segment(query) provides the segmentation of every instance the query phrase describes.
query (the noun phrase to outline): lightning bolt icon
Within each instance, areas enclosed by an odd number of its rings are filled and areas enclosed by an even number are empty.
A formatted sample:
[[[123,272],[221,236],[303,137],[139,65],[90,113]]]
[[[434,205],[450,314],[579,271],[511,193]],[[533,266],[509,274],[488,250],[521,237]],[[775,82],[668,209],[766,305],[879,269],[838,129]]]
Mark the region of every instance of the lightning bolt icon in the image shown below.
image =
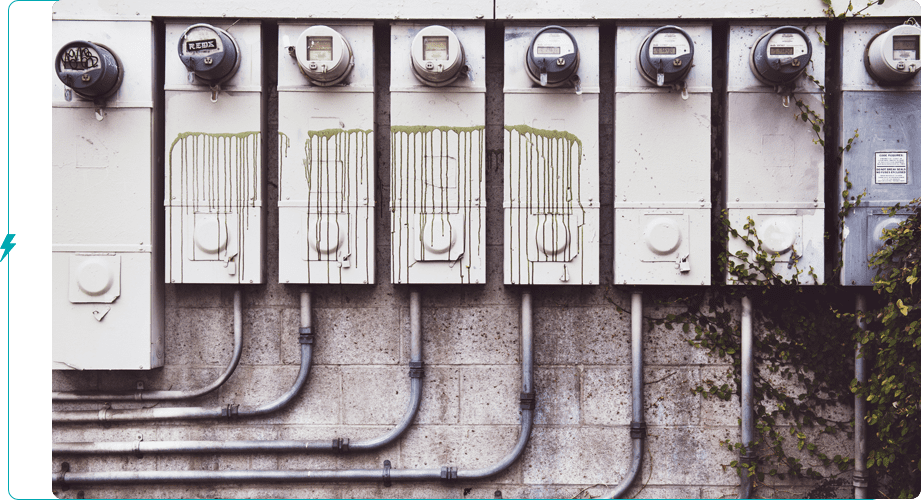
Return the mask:
[[[0,263],[6,257],[16,244],[11,242],[16,234],[7,234],[5,239],[0,247],[4,252],[0,259]]]

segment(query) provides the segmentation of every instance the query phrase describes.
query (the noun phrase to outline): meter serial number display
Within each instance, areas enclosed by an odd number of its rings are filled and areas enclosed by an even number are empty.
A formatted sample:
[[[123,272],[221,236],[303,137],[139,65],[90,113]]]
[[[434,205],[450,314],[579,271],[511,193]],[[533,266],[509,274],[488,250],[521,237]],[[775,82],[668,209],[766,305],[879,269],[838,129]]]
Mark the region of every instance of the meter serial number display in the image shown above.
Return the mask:
[[[449,37],[445,36],[423,36],[423,60],[448,60],[448,51]]]
[[[769,55],[794,55],[794,47],[770,47],[769,51]]]
[[[217,43],[216,39],[205,39],[207,40],[190,41],[186,41],[186,52],[192,52],[206,50],[212,50],[217,49]]]
[[[677,55],[677,47],[652,47],[652,55]]]
[[[321,36],[319,37],[307,37],[307,60],[312,61],[332,61],[332,51],[333,42],[331,36]]]
[[[893,58],[897,60],[911,60],[918,59],[919,50],[921,43],[921,36],[906,35],[908,36],[893,36]]]

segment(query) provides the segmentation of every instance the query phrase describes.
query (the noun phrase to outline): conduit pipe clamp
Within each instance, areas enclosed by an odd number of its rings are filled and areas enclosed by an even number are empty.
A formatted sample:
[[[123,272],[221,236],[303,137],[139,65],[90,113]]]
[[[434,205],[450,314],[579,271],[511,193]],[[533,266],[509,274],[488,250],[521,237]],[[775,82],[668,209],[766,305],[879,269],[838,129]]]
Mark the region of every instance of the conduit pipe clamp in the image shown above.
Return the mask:
[[[68,491],[69,487],[66,482],[66,473],[70,472],[71,468],[69,462],[64,461],[61,464],[60,468],[59,483],[61,487],[62,491]]]
[[[142,459],[143,458],[143,454],[141,451],[141,443],[143,440],[143,435],[138,434],[140,435],[136,436],[138,437],[137,441],[135,443],[134,452],[135,450],[135,455],[138,459]]]
[[[859,471],[855,470],[853,473],[853,485],[857,488],[868,488],[870,475],[864,471]]]
[[[349,450],[349,446],[350,442],[349,438],[334,438],[332,441],[332,449],[340,453],[347,453]]]
[[[422,361],[409,361],[409,369],[410,367],[409,374],[410,378],[422,378],[424,370]]]
[[[311,327],[299,327],[299,344],[313,344],[315,339],[313,332]]]
[[[236,417],[239,413],[239,404],[228,404],[223,408],[221,410],[221,417],[225,417],[229,419]]]
[[[391,487],[392,483],[390,477],[391,464],[390,460],[385,460],[383,463],[383,487]]]
[[[534,392],[522,392],[520,395],[520,410],[534,410],[536,405],[536,397]]]
[[[645,422],[631,422],[630,435],[632,439],[644,439],[647,434],[647,430]]]
[[[456,481],[458,476],[457,467],[443,466],[441,469],[441,478],[442,482],[446,483],[450,483],[452,481]]]

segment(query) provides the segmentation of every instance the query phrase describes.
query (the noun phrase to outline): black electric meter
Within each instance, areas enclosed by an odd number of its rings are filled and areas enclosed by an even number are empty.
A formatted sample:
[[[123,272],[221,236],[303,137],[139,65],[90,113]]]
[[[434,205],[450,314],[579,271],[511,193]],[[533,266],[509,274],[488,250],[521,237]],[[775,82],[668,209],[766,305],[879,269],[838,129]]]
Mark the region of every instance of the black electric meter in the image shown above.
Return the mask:
[[[112,95],[118,90],[123,78],[123,68],[117,56],[106,46],[96,43],[85,41],[73,41],[63,46],[58,53],[54,62],[56,74],[63,83],[81,97],[96,100],[102,100]]]
[[[761,81],[769,85],[783,85],[791,83],[799,77],[805,71],[812,56],[812,47],[809,38],[802,29],[792,26],[784,26],[769,31],[760,36],[752,48],[750,56],[750,65],[755,76]]]
[[[178,51],[181,60],[191,73],[209,85],[218,85],[230,79],[236,72],[240,64],[240,51],[236,41],[229,33],[219,28],[206,24],[195,24],[187,28],[179,38]]]
[[[644,79],[659,86],[674,84],[684,79],[691,69],[694,52],[694,45],[689,35],[683,30],[675,26],[665,26],[655,30],[646,37],[640,47],[637,62],[639,72]]]
[[[540,85],[546,87],[558,87],[572,84],[579,66],[579,56],[578,45],[573,35],[565,29],[559,26],[548,26],[541,29],[533,38],[528,48],[526,60],[526,67],[529,78]]]

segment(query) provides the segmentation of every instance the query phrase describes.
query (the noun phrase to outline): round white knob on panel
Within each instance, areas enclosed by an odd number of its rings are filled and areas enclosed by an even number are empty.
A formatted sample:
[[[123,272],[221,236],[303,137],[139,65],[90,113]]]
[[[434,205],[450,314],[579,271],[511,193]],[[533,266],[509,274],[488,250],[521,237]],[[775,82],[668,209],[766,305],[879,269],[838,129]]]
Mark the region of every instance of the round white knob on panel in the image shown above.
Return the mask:
[[[568,248],[570,243],[570,235],[567,227],[556,217],[551,217],[544,221],[539,227],[537,237],[537,247],[544,255],[553,256],[560,254]]]
[[[308,242],[319,254],[328,255],[337,251],[344,241],[346,231],[340,230],[338,222],[334,217],[321,217],[317,222],[313,229],[308,236]]]
[[[666,255],[676,251],[680,244],[682,236],[680,227],[676,221],[667,217],[659,217],[649,222],[644,231],[644,240],[648,248],[653,252],[659,255]]]
[[[778,217],[773,217],[765,220],[761,225],[758,231],[758,235],[762,242],[762,248],[768,252],[775,255],[784,253],[792,248],[795,242],[796,236],[796,228],[790,223],[794,221],[790,218]]]
[[[76,278],[78,286],[84,293],[94,296],[102,295],[110,289],[114,281],[114,276],[104,260],[97,258],[88,258],[81,263],[78,268],[76,274]]]
[[[214,217],[203,221],[202,220],[196,221],[196,226],[194,234],[194,239],[196,247],[203,252],[211,254],[215,254],[226,248],[227,242],[227,232],[225,227]]]
[[[445,253],[449,251],[455,242],[456,237],[447,216],[443,215],[432,215],[426,222],[422,232],[421,238],[425,251],[437,254]]]

